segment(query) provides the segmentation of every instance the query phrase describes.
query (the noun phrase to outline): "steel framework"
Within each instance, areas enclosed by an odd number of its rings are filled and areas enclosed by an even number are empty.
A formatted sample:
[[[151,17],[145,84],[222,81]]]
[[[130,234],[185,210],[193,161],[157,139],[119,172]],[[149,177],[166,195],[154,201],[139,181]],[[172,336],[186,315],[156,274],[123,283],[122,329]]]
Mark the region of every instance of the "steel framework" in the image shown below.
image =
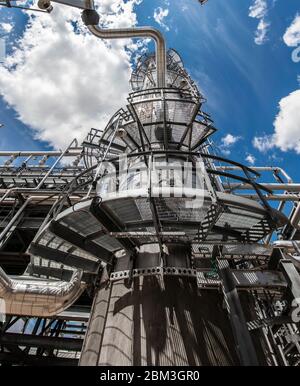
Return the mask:
[[[294,183],[285,170],[278,167],[250,167],[217,155],[211,137],[216,130],[211,117],[203,111],[204,99],[185,69],[178,53],[172,49],[165,54],[161,41],[156,53],[144,55],[137,64],[131,78],[132,91],[129,95],[126,106],[116,112],[103,130],[91,129],[81,145],[74,139],[64,151],[32,152],[0,152],[0,296],[3,300],[7,317],[1,324],[0,345],[0,363],[7,364],[154,365],[300,365],[299,326],[300,281],[299,277],[300,259],[300,184]],[[84,20],[96,37],[111,35],[96,26],[97,20],[90,7],[84,11]],[[113,33],[112,38],[128,36],[129,30]]]
[[[215,154],[213,144],[209,138],[216,130],[210,117],[202,111],[203,98],[184,70],[179,56],[174,50],[168,53],[168,88],[162,89],[151,88],[154,56],[143,56],[132,76],[133,93],[129,95],[127,108],[117,111],[103,131],[92,129],[80,147],[74,139],[65,151],[31,152],[1,152],[0,181],[1,203],[0,224],[1,230],[0,263],[8,274],[56,280],[69,281],[74,268],[82,270],[86,291],[69,310],[53,316],[26,315],[20,309],[20,316],[10,316],[2,326],[0,342],[2,348],[0,357],[2,363],[35,364],[77,364],[86,331],[93,296],[97,299],[102,293],[103,284],[114,286],[123,282],[134,288],[139,280],[171,280],[196,281],[197,290],[207,295],[207,301],[215,296],[220,300],[219,290],[223,288],[224,299],[228,309],[221,317],[231,321],[232,339],[226,343],[231,360],[219,357],[211,363],[266,363],[270,365],[299,365],[299,325],[292,320],[292,300],[300,297],[299,275],[297,271],[299,264],[299,184],[294,183],[285,171],[277,167],[248,167]],[[176,157],[187,159],[201,157],[205,165],[206,180],[204,185],[209,191],[201,214],[202,220],[179,205],[182,199],[120,196],[121,207],[115,200],[111,203],[105,201],[104,186],[113,179],[103,161],[118,163],[120,154],[125,152],[136,174],[144,167],[148,168],[155,157],[167,157],[169,162]],[[82,357],[82,363],[92,361],[85,348]],[[241,347],[235,360],[231,345]],[[260,172],[266,177],[268,182],[259,182]],[[153,110],[163,108],[162,114],[153,114]],[[121,167],[118,190],[125,190],[121,185]],[[129,363],[141,364],[141,358]],[[91,313],[100,311],[94,305]],[[172,135],[167,131],[172,124]],[[236,313],[240,321],[236,325]],[[85,345],[89,347],[87,334]],[[247,347],[254,349],[249,354]],[[187,121],[187,110],[191,116]],[[162,127],[162,134],[156,129]]]

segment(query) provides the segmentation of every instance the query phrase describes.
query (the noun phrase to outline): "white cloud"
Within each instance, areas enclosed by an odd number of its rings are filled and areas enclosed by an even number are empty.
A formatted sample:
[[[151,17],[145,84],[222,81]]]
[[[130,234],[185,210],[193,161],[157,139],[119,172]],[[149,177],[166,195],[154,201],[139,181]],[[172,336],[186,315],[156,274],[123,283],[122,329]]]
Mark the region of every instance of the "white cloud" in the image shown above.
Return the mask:
[[[226,147],[230,146],[236,143],[240,138],[241,137],[236,136],[231,135],[233,134],[227,134],[226,136],[221,139],[222,145]]]
[[[275,146],[274,142],[274,138],[273,135],[265,135],[258,137],[254,137],[252,143],[255,148],[262,152],[265,152],[271,149]]]
[[[276,147],[283,151],[293,150],[300,155],[300,90],[296,90],[284,98],[283,97],[279,103],[279,111],[274,122],[274,128],[275,130],[273,134],[254,138],[253,143],[254,147],[263,152]]]
[[[256,30],[254,40],[257,45],[261,45],[263,44],[268,40],[267,35],[270,25],[270,24],[266,19],[266,17],[268,13],[268,5],[267,0],[255,0],[253,4],[249,7],[249,17],[259,19],[259,23]]]
[[[182,12],[186,12],[188,9],[188,7],[185,3],[183,6],[182,4],[181,10]]]
[[[284,151],[290,150],[294,150],[300,154],[300,90],[296,90],[281,100],[279,104],[280,110],[275,120],[274,125],[275,128],[274,141],[277,147]]]
[[[235,136],[231,134],[228,134],[221,139],[221,144],[219,147],[220,150],[224,155],[229,156],[231,152],[230,148],[239,140],[240,140],[240,138],[239,136]]]
[[[157,23],[168,31],[169,31],[169,27],[165,24],[164,19],[168,16],[169,12],[169,10],[168,8],[164,9],[161,7],[159,7],[154,10],[154,16],[153,14],[154,19]]]
[[[266,0],[255,0],[253,4],[249,7],[249,16],[253,18],[257,18],[259,19],[264,17],[265,16],[266,16],[268,9]]]
[[[267,35],[270,25],[271,24],[263,19],[261,19],[258,25],[257,29],[255,33],[255,42],[257,45],[261,45],[265,43],[268,40]]]
[[[1,22],[3,23],[0,23],[0,27],[1,31],[5,32],[6,33],[10,33],[12,30],[14,26],[13,25],[13,24],[5,22]]]
[[[220,148],[220,149],[223,154],[223,155],[228,156],[232,153],[231,152],[230,150],[223,147]]]
[[[130,66],[130,54],[126,48],[126,43],[132,44],[130,40],[104,41],[93,36],[81,22],[78,10],[56,4],[51,14],[30,14],[30,19],[17,48],[12,55],[7,57],[5,65],[0,67],[0,92],[7,103],[14,108],[19,119],[33,129],[36,138],[46,141],[57,148],[62,148],[75,137],[82,139],[91,127],[103,128],[111,115],[124,104],[129,90]],[[130,0],[126,2],[121,0],[102,0],[101,5],[101,14],[108,10],[111,14],[106,18],[102,18],[101,22],[105,25],[123,27],[136,24],[136,17],[133,6],[141,0]]]
[[[288,27],[283,37],[283,39],[286,45],[290,47],[295,47],[299,45],[300,43],[300,15],[297,14],[291,25]]]
[[[249,154],[248,154],[245,159],[250,165],[254,165],[254,164],[256,160],[256,159],[253,155]]]

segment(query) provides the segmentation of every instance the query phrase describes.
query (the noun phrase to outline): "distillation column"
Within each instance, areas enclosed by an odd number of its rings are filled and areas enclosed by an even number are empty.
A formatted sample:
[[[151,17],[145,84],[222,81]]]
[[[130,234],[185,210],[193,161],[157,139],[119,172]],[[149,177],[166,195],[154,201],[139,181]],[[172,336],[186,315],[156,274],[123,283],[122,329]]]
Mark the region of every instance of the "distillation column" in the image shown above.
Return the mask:
[[[212,258],[218,259],[216,247],[212,251],[207,267],[207,275],[200,280],[194,258],[195,252],[206,239],[215,237],[211,232],[221,215],[226,216],[225,205],[240,206],[242,219],[246,211],[258,211],[254,222],[261,222],[267,215],[266,210],[252,201],[242,202],[233,196],[222,193],[205,169],[201,169],[203,174],[197,175],[195,165],[202,160],[200,155],[196,156],[194,149],[198,148],[214,130],[207,118],[200,121],[202,98],[194,84],[184,69],[180,58],[175,51],[169,50],[167,58],[168,67],[165,89],[155,88],[155,55],[149,55],[142,58],[132,76],[131,82],[133,91],[129,98],[128,113],[118,113],[109,123],[100,142],[105,144],[101,154],[107,154],[107,144],[112,143],[111,150],[124,149],[128,157],[127,173],[125,178],[118,167],[118,185],[111,184],[115,177],[110,171],[97,173],[97,199],[93,203],[91,211],[124,248],[115,253],[112,263],[103,268],[100,283],[96,290],[88,328],[79,365],[167,365],[256,365],[258,361],[246,324],[242,306],[228,269],[219,268],[210,280]],[[193,207],[194,197],[189,196],[186,191],[182,196],[178,195],[182,175],[178,174],[185,162],[192,164],[192,184],[190,188],[196,195],[196,179],[201,178],[202,205]],[[172,169],[172,174],[158,172],[157,186],[151,173],[157,160],[164,171]],[[219,229],[219,240],[228,240],[229,229],[225,223],[224,234]],[[209,286],[217,281],[223,282],[223,286]],[[146,179],[142,177],[142,171],[148,171]],[[251,237],[252,222],[247,235]],[[242,318],[240,323],[232,322],[237,318]],[[231,309],[231,319],[227,308],[228,304]],[[168,195],[166,189],[171,189],[172,193]],[[227,300],[227,307],[224,301],[224,295]]]

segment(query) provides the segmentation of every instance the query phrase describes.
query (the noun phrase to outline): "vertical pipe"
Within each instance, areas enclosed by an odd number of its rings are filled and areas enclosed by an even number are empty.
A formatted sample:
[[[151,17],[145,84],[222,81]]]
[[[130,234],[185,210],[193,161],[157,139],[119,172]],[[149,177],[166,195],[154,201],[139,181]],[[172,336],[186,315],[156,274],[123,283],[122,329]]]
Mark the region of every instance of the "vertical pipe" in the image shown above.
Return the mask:
[[[121,29],[102,29],[98,26],[94,25],[88,25],[88,29],[96,36],[103,39],[109,39],[132,38],[151,38],[155,41],[156,47],[156,56],[157,78],[157,88],[165,88],[166,66],[166,49],[165,42],[163,36],[161,32],[151,27],[141,27]]]

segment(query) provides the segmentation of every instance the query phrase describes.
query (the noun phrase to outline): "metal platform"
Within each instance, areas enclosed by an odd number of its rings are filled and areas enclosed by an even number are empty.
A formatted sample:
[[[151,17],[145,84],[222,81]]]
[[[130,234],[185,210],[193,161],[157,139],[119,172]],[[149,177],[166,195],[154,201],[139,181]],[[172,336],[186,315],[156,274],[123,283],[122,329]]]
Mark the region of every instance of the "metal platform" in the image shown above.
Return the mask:
[[[132,91],[128,98],[127,105],[116,112],[103,130],[91,129],[81,145],[75,140],[63,151],[35,152],[0,152],[0,267],[0,294],[7,303],[7,320],[1,325],[0,348],[0,362],[6,364],[157,365],[300,365],[300,346],[295,337],[299,336],[299,321],[293,319],[294,299],[300,298],[299,253],[300,184],[294,183],[284,170],[276,167],[249,167],[217,155],[211,139],[216,129],[211,118],[203,109],[205,100],[186,71],[177,52],[170,50],[164,58],[162,44],[156,55],[144,55],[137,64],[131,79]],[[166,69],[161,65],[166,58]]]

